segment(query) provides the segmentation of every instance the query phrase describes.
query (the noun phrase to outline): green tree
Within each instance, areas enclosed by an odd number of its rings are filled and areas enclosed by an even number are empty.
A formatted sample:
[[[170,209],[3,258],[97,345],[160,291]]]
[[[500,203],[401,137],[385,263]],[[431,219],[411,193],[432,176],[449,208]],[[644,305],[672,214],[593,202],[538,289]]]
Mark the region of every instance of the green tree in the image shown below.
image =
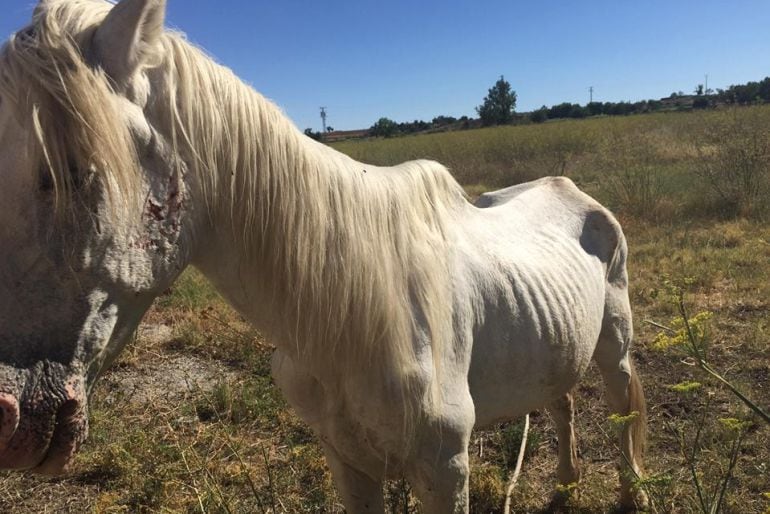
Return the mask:
[[[484,99],[482,105],[478,106],[476,110],[484,126],[505,124],[510,123],[513,119],[514,112],[517,98],[516,92],[511,89],[511,85],[501,76],[494,86],[488,90],[488,94]]]
[[[319,140],[320,142],[322,134],[319,132],[314,132],[312,128],[307,128],[304,130],[304,134],[312,139]]]
[[[545,106],[543,106],[539,109],[534,111],[530,114],[530,118],[532,122],[536,123],[540,123],[545,122],[548,118],[548,108]]]
[[[375,136],[390,137],[396,134],[399,128],[397,122],[385,117],[381,117],[370,129],[370,135]]]

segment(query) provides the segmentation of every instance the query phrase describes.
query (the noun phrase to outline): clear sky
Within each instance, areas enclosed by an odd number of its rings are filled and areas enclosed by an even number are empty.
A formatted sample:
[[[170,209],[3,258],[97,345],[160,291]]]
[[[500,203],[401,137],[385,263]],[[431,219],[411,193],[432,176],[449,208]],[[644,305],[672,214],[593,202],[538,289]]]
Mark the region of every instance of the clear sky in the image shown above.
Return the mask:
[[[708,86],[714,89],[770,76],[770,3],[766,0],[603,0],[599,1],[515,0],[347,0],[327,1],[291,0],[169,0],[167,24],[186,33],[189,38],[281,106],[300,128],[320,129],[319,106],[328,107],[328,124],[337,129],[367,128],[383,115],[398,121],[429,120],[438,115],[471,116],[497,77],[504,75],[518,95],[518,112],[565,101],[586,104],[593,85],[595,101],[639,100],[667,96],[673,91],[692,92],[708,73]],[[0,32],[5,38],[28,21],[34,0],[0,0],[3,5]]]

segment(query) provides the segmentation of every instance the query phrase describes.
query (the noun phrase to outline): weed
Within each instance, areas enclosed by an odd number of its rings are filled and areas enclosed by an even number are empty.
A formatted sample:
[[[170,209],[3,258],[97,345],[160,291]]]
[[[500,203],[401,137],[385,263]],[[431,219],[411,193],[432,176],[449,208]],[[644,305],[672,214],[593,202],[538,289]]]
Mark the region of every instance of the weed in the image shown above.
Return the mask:
[[[484,464],[475,468],[472,473],[470,479],[470,484],[471,496],[470,494],[471,512],[480,514],[499,511],[505,499],[505,485],[503,478],[502,470],[497,466],[492,464]]]
[[[518,422],[506,425],[501,431],[502,453],[504,465],[507,469],[512,469],[516,461],[524,431],[524,422]],[[524,458],[531,458],[537,451],[540,445],[542,437],[538,431],[534,430],[529,432],[526,444]]]
[[[663,199],[663,169],[653,147],[655,134],[644,133],[610,133],[602,143],[599,162],[604,172],[605,185],[613,205],[637,217],[645,219],[655,219]]]
[[[172,287],[158,298],[157,302],[160,307],[165,308],[174,308],[186,310],[199,310],[210,306],[214,301],[218,299],[218,295],[209,282],[205,280],[201,274],[191,269],[184,272],[177,280]]]
[[[688,439],[686,427],[688,419],[669,422],[670,429],[676,433],[682,457],[689,472],[694,493],[693,503],[701,514],[716,514],[724,511],[727,500],[728,487],[733,480],[744,440],[753,425],[753,421],[732,416],[719,418],[713,404],[713,394],[709,391],[703,394],[702,382],[689,380],[670,386],[671,390],[688,398],[689,403],[694,403],[698,395],[704,398],[698,405],[699,415],[690,430],[694,435]],[[654,324],[663,330],[656,338],[652,345],[659,351],[666,351],[685,356],[703,372],[705,379],[715,380],[717,385],[725,386],[751,412],[769,427],[770,416],[755,402],[713,368],[708,359],[708,325],[712,318],[711,313],[703,312],[690,318],[684,300],[684,287],[668,282],[667,287],[680,315],[671,321],[671,327]],[[638,486],[647,487],[651,495],[661,494],[655,489],[658,485],[640,480]],[[686,285],[692,284],[692,280],[686,279],[682,282]],[[665,505],[660,499],[657,505]]]

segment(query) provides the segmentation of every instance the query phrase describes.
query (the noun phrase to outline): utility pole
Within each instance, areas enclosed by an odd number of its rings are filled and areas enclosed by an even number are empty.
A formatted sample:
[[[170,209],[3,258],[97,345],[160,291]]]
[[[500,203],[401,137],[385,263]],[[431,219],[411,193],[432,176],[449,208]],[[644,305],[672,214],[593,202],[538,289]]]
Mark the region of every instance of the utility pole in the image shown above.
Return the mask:
[[[705,77],[704,90],[704,94],[708,95],[708,74],[706,74]]]
[[[320,115],[322,120],[322,128],[323,126],[322,134],[325,135],[326,133],[326,120],[327,118],[326,107],[320,107],[321,113],[320,111]]]
[[[590,86],[589,88],[590,98],[590,102],[588,103],[593,103],[593,93],[594,89],[593,86]]]

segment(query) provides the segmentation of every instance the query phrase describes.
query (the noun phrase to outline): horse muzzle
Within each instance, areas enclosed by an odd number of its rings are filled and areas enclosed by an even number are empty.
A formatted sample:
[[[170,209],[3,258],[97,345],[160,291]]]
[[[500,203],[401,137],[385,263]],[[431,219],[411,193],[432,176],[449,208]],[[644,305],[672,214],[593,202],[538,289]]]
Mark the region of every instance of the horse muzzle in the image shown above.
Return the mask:
[[[27,387],[20,397],[9,392],[0,392],[0,469],[30,470],[36,473],[51,475],[61,474],[67,471],[77,451],[86,438],[88,430],[87,401],[82,379],[73,379],[59,386],[45,385],[32,389]]]

